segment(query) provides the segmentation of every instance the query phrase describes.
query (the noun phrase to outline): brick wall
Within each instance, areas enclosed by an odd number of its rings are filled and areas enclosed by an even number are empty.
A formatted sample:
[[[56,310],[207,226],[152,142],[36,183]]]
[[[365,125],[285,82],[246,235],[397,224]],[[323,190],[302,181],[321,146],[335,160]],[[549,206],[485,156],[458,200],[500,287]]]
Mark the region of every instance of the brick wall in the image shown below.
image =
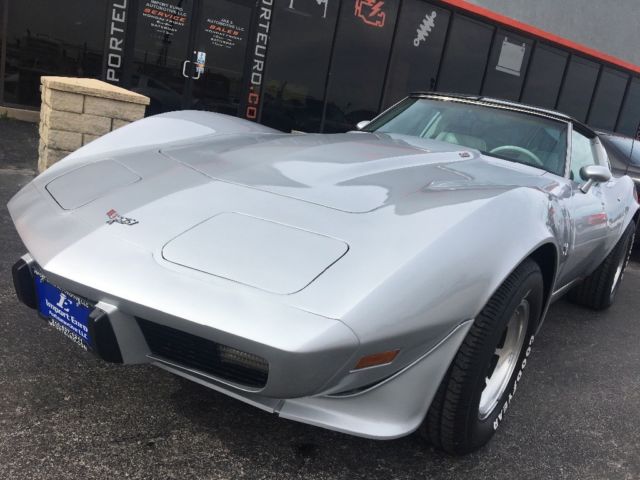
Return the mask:
[[[38,170],[42,171],[79,148],[107,133],[144,117],[145,111],[150,102],[149,98],[94,79],[51,77],[42,77],[42,105],[40,119],[40,140]]]

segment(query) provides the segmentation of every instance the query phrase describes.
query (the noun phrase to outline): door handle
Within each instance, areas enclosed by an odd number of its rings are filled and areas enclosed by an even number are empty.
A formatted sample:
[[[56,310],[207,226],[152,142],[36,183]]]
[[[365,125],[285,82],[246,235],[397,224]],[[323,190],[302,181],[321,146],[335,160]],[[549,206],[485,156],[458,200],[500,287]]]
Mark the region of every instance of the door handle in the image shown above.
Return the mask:
[[[186,72],[187,65],[192,62],[188,60],[185,60],[183,64],[182,73],[185,78],[190,78],[190,77]]]
[[[196,69],[197,73],[197,76],[192,76],[188,75],[186,71],[187,67],[188,64],[192,63],[191,61],[187,60],[185,60],[183,64],[182,73],[185,78],[189,78],[194,80],[198,80],[201,78],[201,74],[202,72],[200,70]]]

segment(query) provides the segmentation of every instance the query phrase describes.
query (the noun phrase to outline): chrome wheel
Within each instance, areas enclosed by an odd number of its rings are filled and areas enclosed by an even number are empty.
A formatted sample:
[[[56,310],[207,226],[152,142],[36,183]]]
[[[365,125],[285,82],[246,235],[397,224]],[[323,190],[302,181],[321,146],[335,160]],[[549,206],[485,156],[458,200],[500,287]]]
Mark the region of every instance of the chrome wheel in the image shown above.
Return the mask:
[[[486,385],[481,395],[479,407],[479,416],[481,420],[486,419],[495,409],[507,388],[518,361],[526,337],[530,316],[530,308],[529,301],[525,297],[515,310],[510,319],[492,358],[488,373],[485,380]]]

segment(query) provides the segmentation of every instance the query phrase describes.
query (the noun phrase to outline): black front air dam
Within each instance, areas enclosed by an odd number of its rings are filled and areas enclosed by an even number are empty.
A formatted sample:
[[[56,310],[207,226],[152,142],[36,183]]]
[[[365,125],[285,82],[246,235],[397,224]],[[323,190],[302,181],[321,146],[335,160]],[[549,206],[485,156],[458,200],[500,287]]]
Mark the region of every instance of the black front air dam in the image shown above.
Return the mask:
[[[21,259],[12,266],[12,274],[14,286],[17,297],[20,302],[33,309],[37,309],[37,300],[34,277],[29,264],[23,259]]]

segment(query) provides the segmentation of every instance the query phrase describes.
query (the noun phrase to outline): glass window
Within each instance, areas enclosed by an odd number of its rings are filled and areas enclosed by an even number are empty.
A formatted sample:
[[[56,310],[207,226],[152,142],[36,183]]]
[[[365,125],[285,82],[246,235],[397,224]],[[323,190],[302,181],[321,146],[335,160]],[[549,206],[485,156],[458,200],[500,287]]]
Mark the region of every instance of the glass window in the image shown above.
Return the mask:
[[[592,127],[612,131],[614,130],[628,80],[628,76],[618,71],[607,68],[603,68],[594,98],[589,116],[589,123]]]
[[[599,65],[595,63],[574,55],[570,61],[558,104],[558,110],[572,116],[581,122],[585,122],[594,91],[599,71]]]
[[[194,51],[205,54],[205,67],[199,78],[193,82],[193,108],[223,113],[231,115],[238,115],[243,94],[245,65],[251,23],[255,1],[217,0],[213,2],[204,2],[195,23],[197,29]]]
[[[521,102],[528,104],[538,106],[545,108],[555,108],[567,63],[568,54],[560,50],[538,43],[533,54],[527,75],[522,95]]]
[[[102,66],[105,35],[107,0],[97,0],[89,2],[85,0],[66,0],[52,1],[30,0],[9,1],[6,46],[6,65],[4,77],[4,102],[36,107],[40,105],[40,77],[44,75],[79,76],[100,78],[102,74]]]
[[[342,132],[353,128],[359,121],[372,119],[379,110],[384,82],[399,4],[399,0],[376,1],[362,0],[346,0],[342,4],[335,41],[334,52],[330,68],[330,76],[324,124],[323,128],[325,132]]]
[[[574,130],[572,133],[572,146],[571,161],[570,178],[579,183],[583,181],[583,180],[580,174],[580,169],[585,166],[597,164],[595,158],[591,139],[588,138]]]
[[[183,62],[189,58],[189,35],[192,27],[194,0],[144,0],[137,4],[136,24],[133,54],[133,76],[137,77],[133,91],[147,96],[152,100],[146,114],[153,115],[168,111],[178,110],[184,107],[185,78],[183,74]]]
[[[494,27],[469,18],[454,14],[451,25],[449,36],[437,85],[438,91],[454,93],[480,94],[482,83],[491,45]]]
[[[386,108],[402,99],[412,92],[434,90],[450,16],[448,11],[434,6],[421,0],[404,0],[401,7],[387,78],[383,107]]]
[[[633,137],[637,135],[640,124],[640,78],[633,78],[630,84],[622,109],[618,125],[616,129],[617,132]]]
[[[265,78],[261,123],[285,131],[298,130],[308,132],[316,132],[320,131],[326,84],[333,38],[338,15],[339,3],[334,1],[287,0],[275,3]]]
[[[366,127],[364,131],[370,131],[432,139],[478,150],[485,154],[543,169],[559,175],[563,175],[566,156],[566,123],[527,114],[492,107],[488,105],[480,105],[451,101],[411,98],[389,111]]]
[[[503,31],[498,31],[493,46],[482,94],[487,96],[515,101],[519,100],[531,51],[532,41],[511,33]]]

